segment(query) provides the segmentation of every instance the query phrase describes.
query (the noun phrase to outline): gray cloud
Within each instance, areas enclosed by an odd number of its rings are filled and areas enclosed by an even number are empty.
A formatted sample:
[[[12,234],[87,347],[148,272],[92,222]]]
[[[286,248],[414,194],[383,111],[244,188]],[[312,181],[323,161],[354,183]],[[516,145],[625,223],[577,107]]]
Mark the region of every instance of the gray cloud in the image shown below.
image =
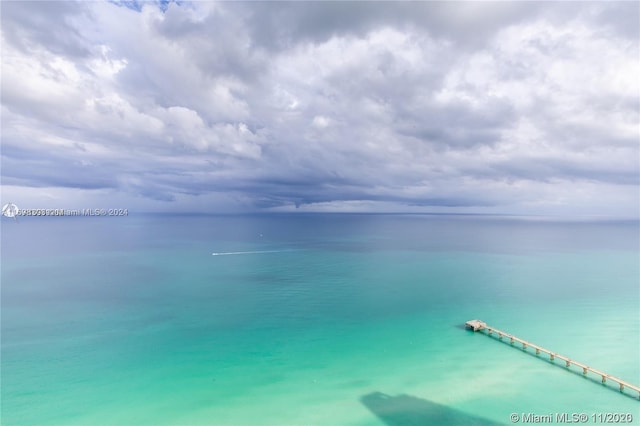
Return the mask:
[[[131,3],[9,3],[3,4],[2,25],[2,185],[12,191],[42,188],[71,197],[107,191],[144,209],[209,211],[222,208],[214,203],[232,203],[239,210],[378,208],[417,211],[447,208],[457,211],[561,213],[622,211],[636,217],[639,166],[638,123],[640,115],[638,41],[637,3],[575,3],[503,2],[461,3],[313,2]]]
[[[258,45],[277,50],[286,49],[300,43],[323,43],[335,36],[349,36],[362,37],[372,30],[382,27],[393,27],[403,31],[423,31],[432,37],[446,39],[464,45],[479,45],[503,26],[515,23],[538,13],[542,6],[532,2],[519,3],[509,2],[458,3],[438,2],[370,2],[346,1],[344,2],[283,2],[250,4],[240,3],[233,6],[241,9],[248,22],[253,38]]]
[[[63,2],[49,1],[31,1],[27,2],[11,1],[2,3],[2,22],[3,26],[2,33],[7,40],[24,51],[30,52],[42,48],[46,49],[56,54],[74,57],[85,57],[90,53],[90,49],[77,23],[87,11],[84,5],[80,2],[67,1]]]
[[[638,29],[640,26],[640,3],[636,2],[616,1],[596,8],[591,16],[595,24],[604,26],[609,30],[619,35],[637,42],[638,34]]]

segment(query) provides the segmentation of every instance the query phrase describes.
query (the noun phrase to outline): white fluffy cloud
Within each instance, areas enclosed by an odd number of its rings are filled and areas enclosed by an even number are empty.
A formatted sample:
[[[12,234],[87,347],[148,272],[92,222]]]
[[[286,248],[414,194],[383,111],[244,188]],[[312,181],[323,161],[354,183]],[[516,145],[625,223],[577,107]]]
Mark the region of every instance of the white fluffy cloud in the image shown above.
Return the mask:
[[[638,217],[640,90],[638,3],[564,3],[540,5],[532,3],[461,3],[454,8],[442,3],[313,3],[305,7],[295,3],[144,3],[128,7],[112,3],[4,2],[2,6],[2,199],[35,201],[39,193],[63,205],[114,199],[144,211],[332,210],[433,211]]]

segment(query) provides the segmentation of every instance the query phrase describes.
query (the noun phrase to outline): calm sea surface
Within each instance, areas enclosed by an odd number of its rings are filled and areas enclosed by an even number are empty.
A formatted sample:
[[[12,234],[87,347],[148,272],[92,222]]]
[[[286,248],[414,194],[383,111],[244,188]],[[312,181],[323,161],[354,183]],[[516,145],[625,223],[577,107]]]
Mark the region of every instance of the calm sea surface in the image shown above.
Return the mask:
[[[466,320],[477,319],[640,386],[640,228],[637,222],[559,222],[505,218],[390,215],[159,216],[133,216],[122,218],[25,218],[2,221],[1,318],[1,421],[3,425],[433,425],[511,424],[510,415],[585,414],[592,420],[600,413],[628,413],[640,425],[640,402],[636,393],[620,393],[614,384],[602,385],[600,379],[558,362],[461,327]]]

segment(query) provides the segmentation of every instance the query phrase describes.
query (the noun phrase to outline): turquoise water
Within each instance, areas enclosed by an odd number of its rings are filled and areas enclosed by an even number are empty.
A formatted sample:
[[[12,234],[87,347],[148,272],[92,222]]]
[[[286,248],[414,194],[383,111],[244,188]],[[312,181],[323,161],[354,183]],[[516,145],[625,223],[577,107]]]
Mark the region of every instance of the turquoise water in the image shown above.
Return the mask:
[[[640,425],[640,403],[633,393],[623,393],[561,366],[481,334],[464,331],[461,324],[475,318],[636,384],[640,384],[640,297],[639,226],[636,222],[568,223],[501,218],[375,215],[281,215],[273,216],[133,216],[126,218],[49,218],[2,222],[2,424],[103,425],[319,425],[510,424],[510,413],[631,413]],[[216,252],[264,252],[211,256]]]

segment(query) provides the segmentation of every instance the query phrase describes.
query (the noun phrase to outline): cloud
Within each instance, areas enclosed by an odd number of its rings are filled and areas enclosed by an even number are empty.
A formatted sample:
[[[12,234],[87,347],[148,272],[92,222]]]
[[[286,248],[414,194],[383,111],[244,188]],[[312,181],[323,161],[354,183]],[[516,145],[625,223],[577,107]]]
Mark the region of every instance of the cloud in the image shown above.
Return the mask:
[[[380,209],[386,211],[444,211],[557,214],[613,214],[638,217],[640,83],[638,3],[621,3],[458,3],[314,2],[310,3],[202,2],[28,3],[10,2],[2,5],[2,184],[6,194],[34,193],[35,187],[74,201],[94,199],[91,191],[133,204],[143,210],[180,211]]]
[[[313,2],[297,3],[293,2],[246,4],[248,3],[235,3],[233,9],[246,19],[253,40],[259,45],[272,50],[286,50],[300,43],[321,44],[335,37],[351,37],[365,38],[369,32],[382,28],[392,27],[404,32],[414,33],[419,32],[436,39],[446,39],[464,47],[481,45],[499,29],[507,25],[513,24],[537,14],[543,9],[539,4],[533,3],[499,2],[466,3],[428,2],[406,2],[400,3],[384,2]]]
[[[75,58],[82,58],[90,54],[89,45],[76,23],[81,20],[87,11],[83,3],[70,1],[66,2],[38,1],[31,2],[7,2],[2,4],[2,35],[12,44],[25,53],[35,52],[44,48],[52,53]]]

